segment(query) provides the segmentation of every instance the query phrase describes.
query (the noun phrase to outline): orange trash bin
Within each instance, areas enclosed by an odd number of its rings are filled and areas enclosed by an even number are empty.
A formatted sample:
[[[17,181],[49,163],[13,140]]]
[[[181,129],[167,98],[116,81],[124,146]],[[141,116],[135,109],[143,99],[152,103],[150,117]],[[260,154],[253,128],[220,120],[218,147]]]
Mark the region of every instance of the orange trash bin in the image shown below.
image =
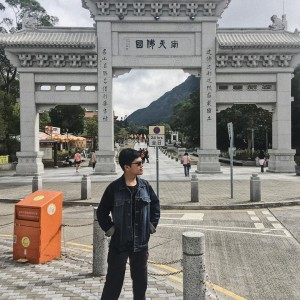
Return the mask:
[[[25,259],[32,263],[38,264],[47,262],[61,257],[61,237],[62,215],[62,204],[63,196],[62,192],[43,190],[38,190],[22,200],[15,205],[14,231],[13,252],[13,260]]]

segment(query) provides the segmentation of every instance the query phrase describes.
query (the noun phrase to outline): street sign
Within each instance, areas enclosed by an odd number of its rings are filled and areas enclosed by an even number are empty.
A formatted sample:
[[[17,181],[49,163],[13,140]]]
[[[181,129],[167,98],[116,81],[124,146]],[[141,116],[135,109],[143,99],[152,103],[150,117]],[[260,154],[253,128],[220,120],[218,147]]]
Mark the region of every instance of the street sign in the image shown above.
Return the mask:
[[[162,135],[166,134],[165,133],[165,126],[149,126],[149,134]]]
[[[165,146],[165,135],[159,134],[161,135],[149,134],[149,146],[159,147],[161,146]]]
[[[233,136],[233,123],[231,122],[229,123],[227,123],[228,131],[229,139],[231,140]]]

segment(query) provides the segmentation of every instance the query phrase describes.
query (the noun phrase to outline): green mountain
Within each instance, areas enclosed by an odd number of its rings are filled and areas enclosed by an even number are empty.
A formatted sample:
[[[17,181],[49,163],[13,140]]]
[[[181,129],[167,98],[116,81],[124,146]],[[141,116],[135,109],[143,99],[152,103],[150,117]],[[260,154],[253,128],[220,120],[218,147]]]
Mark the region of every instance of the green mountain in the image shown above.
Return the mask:
[[[137,124],[142,125],[158,124],[163,122],[166,123],[172,114],[174,106],[183,101],[187,100],[193,92],[200,88],[200,79],[193,76],[189,76],[183,83],[177,86],[170,91],[166,93],[158,99],[152,102],[148,107],[141,109],[137,110],[127,117],[127,120],[133,122]]]

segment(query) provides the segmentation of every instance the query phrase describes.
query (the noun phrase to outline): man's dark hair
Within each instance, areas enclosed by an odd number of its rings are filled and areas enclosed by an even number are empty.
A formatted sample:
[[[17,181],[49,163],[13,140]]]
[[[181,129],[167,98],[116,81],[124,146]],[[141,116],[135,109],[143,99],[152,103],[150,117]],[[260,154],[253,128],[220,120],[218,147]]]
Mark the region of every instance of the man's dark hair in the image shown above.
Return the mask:
[[[126,165],[130,166],[133,161],[137,158],[140,157],[140,153],[137,151],[133,149],[129,148],[126,148],[122,150],[121,151],[119,154],[119,164],[124,172],[124,170],[125,165]]]

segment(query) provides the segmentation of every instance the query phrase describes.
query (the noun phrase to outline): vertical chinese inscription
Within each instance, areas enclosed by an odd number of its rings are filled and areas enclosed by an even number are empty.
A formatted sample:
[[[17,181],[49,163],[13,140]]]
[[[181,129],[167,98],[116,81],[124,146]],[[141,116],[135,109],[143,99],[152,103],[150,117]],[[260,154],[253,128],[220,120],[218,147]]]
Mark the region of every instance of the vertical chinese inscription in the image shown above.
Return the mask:
[[[212,49],[207,49],[205,55],[205,73],[203,77],[203,88],[204,104],[203,106],[205,111],[204,115],[206,120],[211,122],[214,118],[214,112],[215,102],[214,104],[215,99],[214,94],[215,85],[214,66],[214,58]]]
[[[107,49],[103,48],[101,52],[100,61],[101,66],[100,67],[101,77],[100,75],[101,81],[101,85],[100,85],[102,90],[100,90],[101,99],[100,102],[100,115],[101,121],[106,122],[111,121],[109,117],[110,116],[109,111],[110,106],[111,108],[111,104],[110,102],[111,100],[109,96],[109,86],[108,86],[110,75],[108,63],[108,56],[109,54]]]

